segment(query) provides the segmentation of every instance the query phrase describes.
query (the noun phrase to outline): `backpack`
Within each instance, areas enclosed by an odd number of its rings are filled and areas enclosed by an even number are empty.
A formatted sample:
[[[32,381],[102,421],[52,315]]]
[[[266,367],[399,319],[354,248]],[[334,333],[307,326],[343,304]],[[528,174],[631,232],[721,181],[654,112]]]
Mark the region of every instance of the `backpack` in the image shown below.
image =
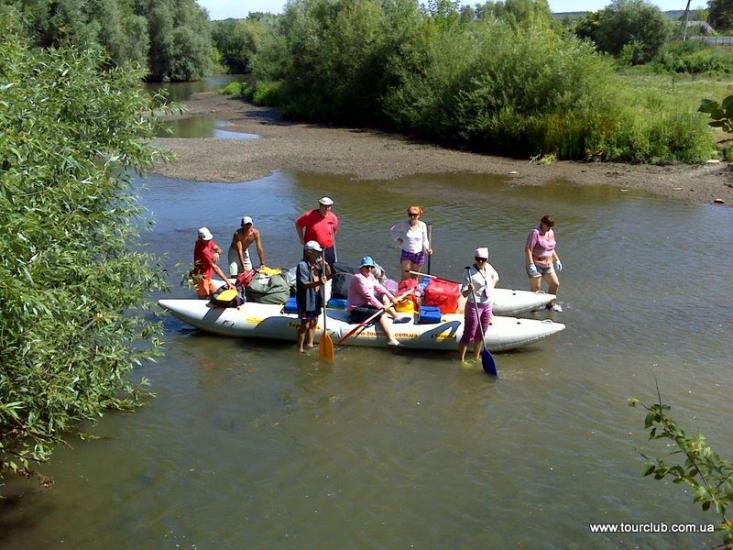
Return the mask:
[[[332,279],[331,296],[337,298],[348,298],[348,289],[352,278],[354,274],[354,269],[350,266],[341,262],[335,262],[332,266]]]
[[[223,285],[217,289],[211,297],[210,302],[213,306],[225,308],[233,307],[237,307],[245,303],[244,289],[238,287],[234,289],[230,289],[227,285]]]
[[[252,278],[245,290],[246,299],[253,302],[272,304],[284,304],[290,296],[290,286],[281,274],[269,276],[260,273]]]

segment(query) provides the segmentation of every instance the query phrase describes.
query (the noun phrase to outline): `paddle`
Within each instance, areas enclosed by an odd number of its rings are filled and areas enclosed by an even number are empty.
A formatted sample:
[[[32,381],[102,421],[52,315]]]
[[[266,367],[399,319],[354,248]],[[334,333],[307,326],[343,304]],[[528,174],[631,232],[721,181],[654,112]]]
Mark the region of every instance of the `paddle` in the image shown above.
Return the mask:
[[[432,250],[432,223],[429,222],[427,225],[428,237],[429,246]],[[428,254],[428,262],[427,269],[429,275],[431,271],[431,260],[432,254]]]
[[[477,305],[475,296],[472,290],[470,293],[473,300],[476,316],[482,339],[483,350],[481,355],[483,370],[488,374],[494,376],[498,376],[498,373],[495,361],[486,344],[486,340]],[[466,275],[468,283],[471,284],[470,267],[466,266]]]
[[[457,281],[452,281],[454,280],[447,279],[433,275],[428,274],[410,270],[409,273],[412,274],[425,277],[428,278],[435,279],[455,284],[462,284]]]
[[[323,328],[321,337],[319,340],[319,358],[333,364],[335,360],[335,355],[334,344],[330,335],[327,331],[326,321],[327,317],[325,298],[325,284],[321,288],[321,293],[323,312]]]
[[[382,306],[372,315],[365,320],[358,324],[351,330],[346,334],[339,339],[336,345],[340,345],[346,340],[353,335],[359,330],[364,328],[374,321],[384,310],[384,306]],[[393,304],[397,303],[406,297],[410,294],[414,292],[414,288],[408,290],[400,295],[394,298],[392,302]]]

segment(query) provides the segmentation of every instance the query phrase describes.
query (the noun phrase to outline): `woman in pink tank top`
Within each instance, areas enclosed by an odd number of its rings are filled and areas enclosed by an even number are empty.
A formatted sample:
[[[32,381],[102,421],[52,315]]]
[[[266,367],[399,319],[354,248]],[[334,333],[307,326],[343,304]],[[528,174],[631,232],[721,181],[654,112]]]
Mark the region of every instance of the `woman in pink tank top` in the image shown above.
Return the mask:
[[[547,283],[549,293],[557,295],[559,288],[559,280],[557,275],[562,269],[562,264],[556,250],[556,243],[553,228],[555,222],[551,216],[546,215],[541,218],[540,224],[530,231],[525,248],[526,267],[531,290],[536,292],[540,290],[542,279]],[[558,312],[562,311],[561,305],[554,301],[547,306],[547,308]]]

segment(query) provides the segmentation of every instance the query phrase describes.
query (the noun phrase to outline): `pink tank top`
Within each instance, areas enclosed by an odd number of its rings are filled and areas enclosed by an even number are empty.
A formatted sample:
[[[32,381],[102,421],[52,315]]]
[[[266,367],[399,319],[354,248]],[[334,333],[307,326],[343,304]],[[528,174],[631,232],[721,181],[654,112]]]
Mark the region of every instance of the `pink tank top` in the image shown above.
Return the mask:
[[[539,226],[533,229],[529,234],[526,247],[532,250],[533,259],[548,263],[551,262],[556,243],[554,236],[554,231],[550,230],[545,233],[545,235],[540,235]]]

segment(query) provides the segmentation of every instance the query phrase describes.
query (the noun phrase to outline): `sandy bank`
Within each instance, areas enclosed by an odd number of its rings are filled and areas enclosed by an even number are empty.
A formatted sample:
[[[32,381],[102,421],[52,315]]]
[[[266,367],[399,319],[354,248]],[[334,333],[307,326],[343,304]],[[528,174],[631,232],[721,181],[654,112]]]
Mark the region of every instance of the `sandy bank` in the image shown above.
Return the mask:
[[[156,146],[176,152],[177,159],[174,163],[157,165],[154,171],[165,176],[202,181],[242,181],[260,178],[278,170],[339,174],[358,179],[388,180],[421,173],[461,172],[510,176],[515,184],[538,185],[563,178],[579,185],[612,185],[625,189],[637,189],[696,203],[711,203],[717,199],[729,206],[733,205],[733,170],[725,163],[690,166],[686,165],[660,166],[562,161],[545,166],[523,160],[464,152],[416,142],[407,138],[372,130],[350,129],[283,121],[275,109],[259,107],[212,93],[200,93],[185,104],[189,112],[185,116],[208,113],[218,120],[226,121],[228,130],[259,134],[260,140],[231,140],[167,138],[156,140]]]

